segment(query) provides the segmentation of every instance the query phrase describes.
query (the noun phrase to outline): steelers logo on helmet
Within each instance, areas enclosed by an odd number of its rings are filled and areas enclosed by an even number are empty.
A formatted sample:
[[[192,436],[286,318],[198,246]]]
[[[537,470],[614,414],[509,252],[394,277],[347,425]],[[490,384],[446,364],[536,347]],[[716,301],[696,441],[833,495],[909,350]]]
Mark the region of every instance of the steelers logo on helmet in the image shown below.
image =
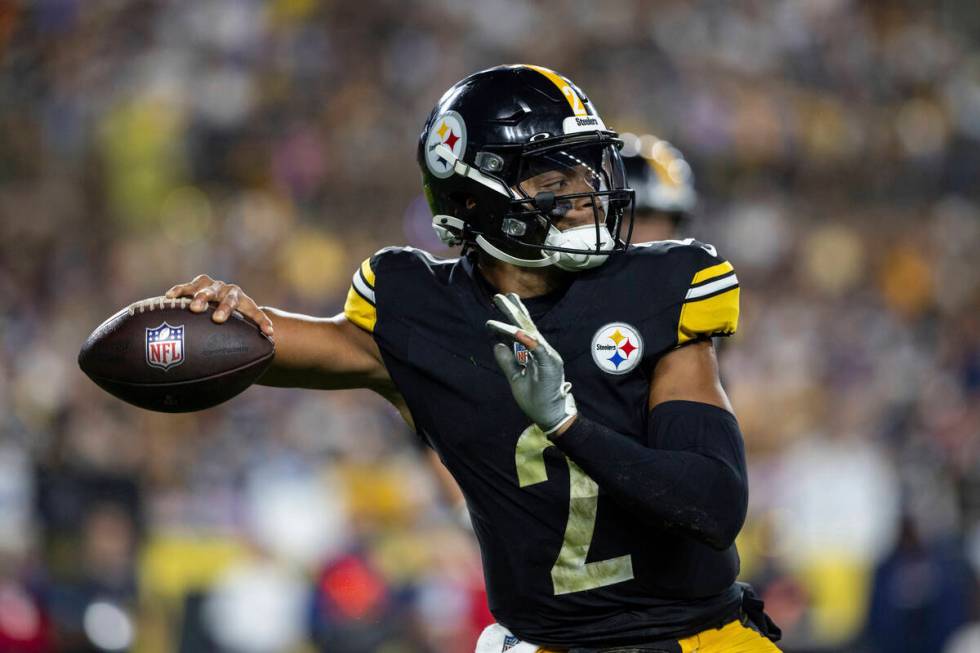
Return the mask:
[[[591,348],[593,359],[599,368],[611,374],[624,374],[634,369],[642,359],[643,347],[642,339],[635,328],[625,323],[615,322],[601,327],[593,336]]]
[[[466,145],[466,128],[465,123],[459,113],[450,110],[445,112],[433,122],[425,144],[425,158],[426,164],[431,173],[437,177],[444,179],[450,177],[453,173],[453,162],[447,160],[438,153],[437,146],[444,145],[458,158],[462,160]]]

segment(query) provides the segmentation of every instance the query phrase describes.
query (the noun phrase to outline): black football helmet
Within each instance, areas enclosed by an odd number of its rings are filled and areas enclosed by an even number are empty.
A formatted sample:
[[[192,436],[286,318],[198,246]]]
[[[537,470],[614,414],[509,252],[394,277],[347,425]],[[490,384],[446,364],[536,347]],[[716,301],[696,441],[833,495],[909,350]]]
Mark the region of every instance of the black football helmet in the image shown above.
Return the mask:
[[[659,212],[673,217],[676,222],[685,222],[690,219],[697,200],[692,171],[681,152],[668,142],[649,134],[639,136],[624,132],[621,137],[624,143],[622,153],[628,183],[635,193],[635,209],[638,215],[648,212]]]
[[[571,81],[546,68],[524,65],[494,67],[468,76],[449,89],[433,109],[419,138],[418,155],[424,191],[434,216],[433,225],[441,240],[448,245],[476,246],[499,260],[525,267],[557,266],[571,270],[593,267],[628,245],[632,223],[633,192],[628,188],[620,152],[622,144],[616,133],[606,128],[590,100]],[[571,209],[592,208],[593,224],[560,230],[554,225]]]

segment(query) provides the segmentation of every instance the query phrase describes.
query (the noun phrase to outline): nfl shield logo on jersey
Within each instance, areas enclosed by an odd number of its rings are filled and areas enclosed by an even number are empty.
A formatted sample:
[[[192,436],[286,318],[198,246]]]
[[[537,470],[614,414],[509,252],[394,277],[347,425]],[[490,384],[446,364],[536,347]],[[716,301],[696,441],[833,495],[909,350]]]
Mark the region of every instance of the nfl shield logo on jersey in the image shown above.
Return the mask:
[[[184,359],[184,325],[172,326],[165,322],[157,327],[146,329],[146,361],[148,365],[162,369],[167,370],[182,363]]]

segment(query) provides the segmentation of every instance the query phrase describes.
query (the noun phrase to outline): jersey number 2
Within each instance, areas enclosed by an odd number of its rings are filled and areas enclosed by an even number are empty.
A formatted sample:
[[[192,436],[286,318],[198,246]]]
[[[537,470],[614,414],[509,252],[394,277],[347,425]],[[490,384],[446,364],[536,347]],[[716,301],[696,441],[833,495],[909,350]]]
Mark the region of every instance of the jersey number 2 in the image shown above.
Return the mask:
[[[566,458],[569,469],[570,494],[568,519],[561,549],[551,571],[554,595],[585,591],[633,579],[631,555],[626,555],[600,561],[586,562],[595,527],[598,501],[598,485],[573,461]],[[544,459],[544,450],[553,444],[537,425],[530,425],[519,437],[516,448],[516,464],[519,484],[522,489],[548,480]]]

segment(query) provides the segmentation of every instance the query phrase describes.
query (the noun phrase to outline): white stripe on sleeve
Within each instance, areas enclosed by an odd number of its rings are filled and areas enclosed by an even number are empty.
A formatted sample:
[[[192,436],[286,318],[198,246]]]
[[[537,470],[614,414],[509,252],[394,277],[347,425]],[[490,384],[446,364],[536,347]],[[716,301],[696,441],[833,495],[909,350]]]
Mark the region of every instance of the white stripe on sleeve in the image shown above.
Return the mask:
[[[375,293],[373,289],[371,289],[361,276],[360,269],[353,274],[353,285],[359,293],[373,304],[375,304]]]
[[[686,300],[695,299],[710,295],[728,288],[736,286],[738,282],[736,275],[731,275],[717,280],[698,287],[690,288],[686,295]]]

